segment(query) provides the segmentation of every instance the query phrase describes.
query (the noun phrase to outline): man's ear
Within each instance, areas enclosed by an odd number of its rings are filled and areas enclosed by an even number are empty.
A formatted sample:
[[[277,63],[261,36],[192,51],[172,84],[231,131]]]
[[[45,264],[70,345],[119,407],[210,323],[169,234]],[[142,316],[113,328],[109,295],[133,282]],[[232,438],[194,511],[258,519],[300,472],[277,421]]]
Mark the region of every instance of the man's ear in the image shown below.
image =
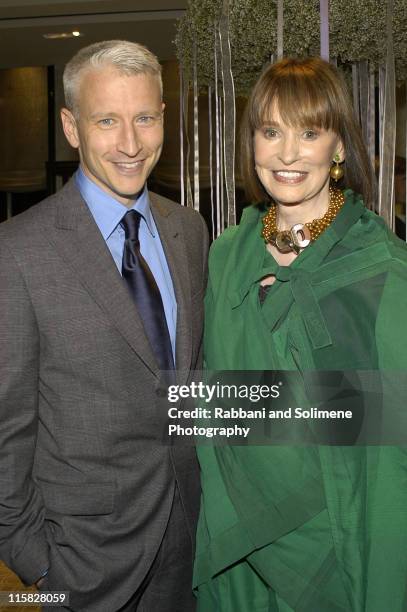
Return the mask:
[[[79,140],[78,130],[77,126],[76,121],[72,113],[67,108],[62,108],[60,112],[63,130],[66,137],[70,145],[74,148],[79,148],[80,141]]]

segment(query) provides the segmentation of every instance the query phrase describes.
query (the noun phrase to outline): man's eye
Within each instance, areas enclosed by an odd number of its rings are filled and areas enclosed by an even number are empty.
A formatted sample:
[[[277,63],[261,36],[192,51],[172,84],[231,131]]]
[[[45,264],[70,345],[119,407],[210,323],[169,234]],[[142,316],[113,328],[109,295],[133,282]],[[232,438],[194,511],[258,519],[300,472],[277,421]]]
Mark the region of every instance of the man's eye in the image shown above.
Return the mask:
[[[100,120],[97,123],[103,127],[111,127],[109,126],[113,125],[113,119],[109,118],[104,118]]]
[[[137,123],[143,125],[151,125],[157,121],[157,118],[153,116],[149,116],[148,115],[144,116],[141,116],[137,118]]]

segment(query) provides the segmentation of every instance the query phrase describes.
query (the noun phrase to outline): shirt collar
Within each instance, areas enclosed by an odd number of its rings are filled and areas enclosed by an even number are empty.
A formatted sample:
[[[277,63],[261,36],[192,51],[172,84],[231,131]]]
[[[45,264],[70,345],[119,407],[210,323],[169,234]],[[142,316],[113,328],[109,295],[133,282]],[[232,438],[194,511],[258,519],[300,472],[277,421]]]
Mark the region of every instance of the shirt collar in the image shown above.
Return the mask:
[[[136,210],[141,214],[145,221],[148,229],[152,236],[155,237],[155,228],[151,211],[147,188],[146,184],[141,194],[130,208],[126,207],[117,200],[102,189],[84,173],[80,166],[75,174],[75,182],[93,217],[104,239],[107,240],[117,227],[120,222],[127,211],[132,209]]]

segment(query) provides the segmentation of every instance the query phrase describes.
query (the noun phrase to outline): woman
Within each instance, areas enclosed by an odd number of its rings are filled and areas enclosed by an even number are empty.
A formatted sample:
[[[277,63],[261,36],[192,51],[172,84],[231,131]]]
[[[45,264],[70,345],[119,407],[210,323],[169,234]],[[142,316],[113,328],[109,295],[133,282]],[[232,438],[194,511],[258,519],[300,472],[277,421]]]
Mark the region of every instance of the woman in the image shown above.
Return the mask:
[[[255,86],[248,103],[242,131],[242,167],[249,198],[257,204],[245,209],[240,225],[227,230],[213,245],[210,258],[210,279],[206,303],[205,360],[209,370],[292,370],[297,371],[406,369],[405,314],[407,310],[407,249],[365,205],[373,203],[372,174],[346,89],[335,67],[319,59],[285,59],[267,68]],[[195,576],[199,612],[375,612],[407,610],[407,451],[395,446],[338,446],[315,445],[198,447],[203,487],[202,508],[198,531]]]

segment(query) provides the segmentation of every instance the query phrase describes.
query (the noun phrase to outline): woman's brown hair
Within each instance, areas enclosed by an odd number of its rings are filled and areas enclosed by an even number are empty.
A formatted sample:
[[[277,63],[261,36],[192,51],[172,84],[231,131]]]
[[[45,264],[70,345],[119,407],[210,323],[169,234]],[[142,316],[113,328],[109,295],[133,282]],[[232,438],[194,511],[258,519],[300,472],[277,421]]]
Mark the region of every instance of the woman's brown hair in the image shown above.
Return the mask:
[[[372,205],[374,194],[374,177],[358,123],[355,118],[352,105],[344,79],[333,65],[319,58],[286,58],[270,66],[264,70],[253,89],[246,107],[241,126],[241,167],[247,199],[255,203],[267,201],[271,199],[262,185],[255,170],[253,137],[255,131],[270,121],[273,106],[277,108],[282,120],[288,125],[295,127],[330,129],[340,137],[345,149],[344,177],[337,185],[342,188],[347,187],[362,195],[366,205]]]

